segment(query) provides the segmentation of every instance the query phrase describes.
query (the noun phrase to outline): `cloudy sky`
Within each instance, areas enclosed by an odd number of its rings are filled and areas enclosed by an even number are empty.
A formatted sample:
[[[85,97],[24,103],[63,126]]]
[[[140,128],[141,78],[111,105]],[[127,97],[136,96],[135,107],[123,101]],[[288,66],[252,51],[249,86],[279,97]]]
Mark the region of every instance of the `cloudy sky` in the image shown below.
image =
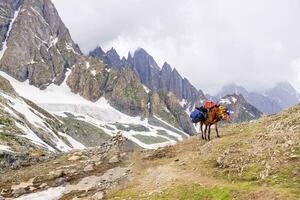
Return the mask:
[[[176,68],[183,76],[188,78],[197,88],[213,93],[219,89],[222,85],[233,82],[243,85],[250,90],[259,90],[273,86],[275,82],[289,80],[300,92],[300,27],[299,23],[300,15],[300,0],[179,0],[71,0],[53,0],[63,20],[68,27],[74,39],[85,53],[99,45],[108,51],[112,46],[123,56],[141,46],[151,54],[161,66],[165,60]]]

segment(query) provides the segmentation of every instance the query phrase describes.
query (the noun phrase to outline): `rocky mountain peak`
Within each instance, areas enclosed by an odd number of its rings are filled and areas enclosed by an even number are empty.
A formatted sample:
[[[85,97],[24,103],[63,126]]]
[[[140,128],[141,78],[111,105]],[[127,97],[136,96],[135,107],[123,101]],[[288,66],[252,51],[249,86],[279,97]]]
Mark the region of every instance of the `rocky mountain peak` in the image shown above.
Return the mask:
[[[99,46],[97,46],[94,50],[89,52],[89,55],[93,57],[97,57],[103,60],[103,58],[105,55],[105,53],[103,49]]]
[[[127,58],[127,62],[128,62],[130,66],[133,66],[134,63],[132,55],[130,51],[129,50]]]
[[[123,62],[121,60],[120,56],[114,48],[111,48],[110,50],[106,52],[106,55],[109,60],[110,61],[112,66],[118,69],[121,69],[123,66]]]
[[[7,24],[0,22],[0,33],[6,32],[5,37],[4,47],[2,51],[3,55],[0,62],[0,69],[4,71],[20,81],[24,81],[28,79],[31,84],[43,89],[52,83],[61,84],[64,79],[66,69],[73,65],[76,61],[81,52],[77,45],[73,41],[68,30],[60,18],[54,6],[50,0],[25,0],[20,2],[18,9],[13,11],[14,19],[9,21],[9,29],[7,29]],[[13,8],[17,1],[6,1],[5,3],[0,5],[2,9],[9,6]]]
[[[163,66],[161,71],[170,72],[171,74],[172,70],[172,69],[170,65],[166,62],[164,62]]]

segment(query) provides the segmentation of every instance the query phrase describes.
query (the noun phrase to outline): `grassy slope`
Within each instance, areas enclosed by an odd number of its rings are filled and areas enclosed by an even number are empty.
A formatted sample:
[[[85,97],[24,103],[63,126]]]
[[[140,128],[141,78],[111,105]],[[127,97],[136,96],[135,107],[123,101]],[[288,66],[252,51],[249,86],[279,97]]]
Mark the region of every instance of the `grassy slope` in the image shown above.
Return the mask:
[[[204,142],[198,136],[190,138],[180,143],[174,147],[160,151],[135,153],[131,157],[131,163],[134,169],[135,178],[124,188],[118,188],[110,191],[110,195],[109,199],[180,199],[184,200],[189,199],[214,199],[218,200],[235,199],[253,199],[257,200],[274,199],[300,199],[300,105],[280,114],[264,118],[257,121],[246,124],[231,125],[221,129],[221,139],[214,138],[209,142]]]

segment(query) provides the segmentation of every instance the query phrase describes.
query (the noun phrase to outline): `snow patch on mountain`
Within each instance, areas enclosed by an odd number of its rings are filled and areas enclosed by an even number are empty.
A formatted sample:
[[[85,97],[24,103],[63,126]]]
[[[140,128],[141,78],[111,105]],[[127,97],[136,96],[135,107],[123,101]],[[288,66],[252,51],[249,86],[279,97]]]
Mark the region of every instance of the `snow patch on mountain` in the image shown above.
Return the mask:
[[[227,104],[228,105],[233,103],[227,98],[223,98],[218,102],[221,104]]]
[[[0,143],[0,151],[14,152],[10,150],[12,149],[10,147],[6,145],[1,145]]]
[[[147,94],[151,91],[147,86],[143,84],[144,89]]]
[[[14,16],[10,23],[6,38],[3,44],[3,48],[0,52],[0,60],[1,60],[7,48],[7,42],[11,32],[13,25],[19,14],[21,6],[16,12],[15,10]]]
[[[126,137],[140,146],[144,148],[151,149],[175,144],[178,140],[182,140],[184,136],[189,136],[181,130],[176,129],[180,134],[174,132],[167,128],[150,124],[147,119],[142,120],[140,117],[131,117],[117,110],[110,105],[105,98],[101,98],[96,102],[89,101],[77,94],[72,93],[66,82],[67,79],[59,86],[52,84],[48,86],[46,90],[42,90],[30,85],[28,81],[22,83],[11,77],[4,72],[0,72],[0,75],[9,80],[12,85],[19,94],[24,97],[31,100],[48,111],[60,116],[67,117],[67,113],[73,114],[78,120],[82,120],[102,129],[108,134],[112,136],[120,131]],[[118,124],[122,124],[124,126],[138,126],[146,130],[140,130],[138,131],[133,129],[127,130],[121,130],[118,128]],[[143,141],[141,141],[140,136],[151,139],[155,139],[157,142],[150,143]],[[33,118],[31,122],[43,128],[45,128],[38,119]],[[166,124],[174,130],[175,128],[162,120],[158,119],[162,122]],[[61,151],[69,150],[67,147],[62,145]],[[28,116],[33,113],[26,113]],[[69,70],[66,75],[70,74]],[[72,142],[67,138],[72,145]],[[84,146],[79,146],[80,148]]]

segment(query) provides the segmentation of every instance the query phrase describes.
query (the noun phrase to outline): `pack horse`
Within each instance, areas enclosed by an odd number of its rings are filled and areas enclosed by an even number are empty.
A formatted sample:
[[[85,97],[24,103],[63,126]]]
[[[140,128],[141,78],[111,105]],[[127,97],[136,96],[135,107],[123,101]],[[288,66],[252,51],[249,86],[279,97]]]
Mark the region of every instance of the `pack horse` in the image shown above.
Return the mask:
[[[209,140],[210,140],[211,126],[215,125],[216,134],[217,132],[217,137],[220,137],[218,129],[218,122],[223,121],[225,121],[229,119],[229,111],[222,106],[218,105],[211,101],[209,101],[204,103],[204,105],[200,107],[196,107],[194,111],[192,112],[190,116],[193,123],[198,124],[199,122],[200,126],[200,130],[202,135],[202,139]],[[205,126],[204,131],[203,129],[203,125]],[[208,134],[207,136],[207,132],[208,130]]]

